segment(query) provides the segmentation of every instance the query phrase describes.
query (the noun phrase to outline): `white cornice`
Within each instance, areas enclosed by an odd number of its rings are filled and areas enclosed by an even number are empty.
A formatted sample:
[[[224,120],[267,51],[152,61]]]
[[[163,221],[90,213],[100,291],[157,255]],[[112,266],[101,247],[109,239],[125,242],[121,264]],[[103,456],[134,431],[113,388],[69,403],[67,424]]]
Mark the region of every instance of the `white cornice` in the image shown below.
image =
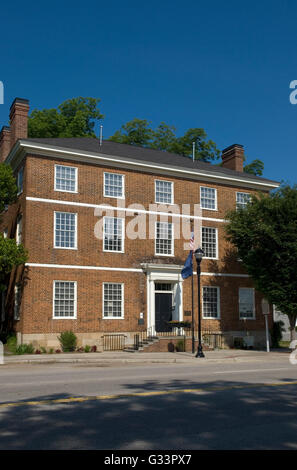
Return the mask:
[[[79,160],[83,162],[99,164],[106,166],[113,167],[139,170],[151,173],[161,174],[187,178],[192,179],[244,187],[259,190],[269,191],[275,188],[279,187],[279,183],[259,181],[257,180],[248,180],[240,177],[220,174],[214,171],[210,173],[203,170],[195,170],[147,162],[121,157],[94,152],[88,152],[43,144],[42,145],[32,142],[24,140],[19,140],[13,148],[5,161],[15,169],[25,154],[20,154],[21,149],[27,154],[39,155],[66,160]]]

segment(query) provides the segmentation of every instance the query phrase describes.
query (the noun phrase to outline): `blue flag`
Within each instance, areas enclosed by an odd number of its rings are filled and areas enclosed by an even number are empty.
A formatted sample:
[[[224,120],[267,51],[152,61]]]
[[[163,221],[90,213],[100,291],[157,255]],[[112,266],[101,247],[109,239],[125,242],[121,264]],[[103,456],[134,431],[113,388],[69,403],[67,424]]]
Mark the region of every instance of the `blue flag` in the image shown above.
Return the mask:
[[[187,279],[189,277],[193,275],[193,270],[192,251],[190,251],[183,268],[181,272],[181,275],[183,279]]]

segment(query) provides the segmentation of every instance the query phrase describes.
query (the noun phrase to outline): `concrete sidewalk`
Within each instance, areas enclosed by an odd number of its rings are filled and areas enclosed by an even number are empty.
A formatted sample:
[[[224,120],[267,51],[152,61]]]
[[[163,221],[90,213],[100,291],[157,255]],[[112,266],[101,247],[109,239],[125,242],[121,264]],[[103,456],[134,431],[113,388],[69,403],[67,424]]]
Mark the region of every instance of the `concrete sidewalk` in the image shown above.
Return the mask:
[[[131,364],[166,363],[178,363],[191,364],[215,362],[221,362],[225,363],[229,362],[261,362],[266,361],[268,362],[280,360],[289,360],[289,350],[274,350],[268,354],[266,351],[225,350],[205,351],[205,358],[197,358],[189,352],[161,353],[150,353],[136,352],[132,353],[122,352],[80,353],[70,353],[31,355],[4,355],[4,365],[15,364],[31,364],[74,363],[96,364],[106,366],[110,365]]]

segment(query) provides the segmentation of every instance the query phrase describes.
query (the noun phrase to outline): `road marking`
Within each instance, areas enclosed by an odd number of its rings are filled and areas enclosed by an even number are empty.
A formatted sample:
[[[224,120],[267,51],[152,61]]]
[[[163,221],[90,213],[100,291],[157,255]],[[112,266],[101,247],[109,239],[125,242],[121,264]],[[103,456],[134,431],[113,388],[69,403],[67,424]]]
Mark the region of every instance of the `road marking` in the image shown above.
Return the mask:
[[[236,389],[256,388],[263,387],[279,387],[291,385],[297,385],[297,381],[290,381],[288,382],[266,383],[225,386],[217,386],[201,388],[189,389],[164,390],[148,392],[139,392],[123,394],[79,397],[73,397],[35,401],[26,401],[6,403],[0,404],[0,408],[10,407],[46,405],[49,404],[63,404],[80,402],[109,400],[136,397],[150,397],[164,395],[188,393],[201,393],[217,391],[222,391]]]
[[[292,370],[292,366],[291,368],[282,368],[258,369],[243,370],[233,371],[221,371],[213,372],[213,374],[223,374],[238,373],[242,373],[249,372],[247,373],[254,372],[258,372],[275,371],[279,371]]]

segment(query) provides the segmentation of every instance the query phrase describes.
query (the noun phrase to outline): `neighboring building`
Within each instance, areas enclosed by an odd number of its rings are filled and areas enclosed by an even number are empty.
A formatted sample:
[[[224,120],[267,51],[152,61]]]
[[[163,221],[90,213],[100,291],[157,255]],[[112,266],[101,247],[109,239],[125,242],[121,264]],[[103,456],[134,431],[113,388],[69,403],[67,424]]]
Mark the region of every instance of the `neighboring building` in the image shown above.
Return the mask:
[[[233,145],[222,152],[223,166],[211,165],[178,155],[116,143],[89,138],[57,138],[27,139],[27,117],[29,106],[28,100],[16,99],[12,105],[10,115],[10,128],[3,127],[0,136],[0,159],[11,165],[17,177],[19,192],[18,201],[3,214],[1,230],[9,237],[14,237],[28,249],[29,259],[25,268],[14,270],[2,299],[1,322],[12,322],[20,341],[41,346],[58,347],[57,335],[64,330],[73,330],[82,344],[96,344],[101,349],[104,335],[121,334],[126,336],[126,343],[133,343],[134,334],[147,329],[160,333],[168,330],[167,320],[191,320],[191,279],[181,280],[181,270],[188,254],[188,247],[183,246],[190,237],[178,237],[176,225],[180,222],[198,221],[202,224],[195,238],[196,247],[201,244],[205,254],[202,264],[202,329],[227,335],[231,345],[234,338],[248,333],[255,338],[255,345],[265,342],[265,329],[261,306],[261,296],[254,290],[252,281],[245,272],[232,247],[224,238],[225,212],[230,209],[246,204],[251,194],[257,191],[267,192],[280,185],[276,182],[244,173],[243,168],[244,151],[242,145]],[[185,206],[182,214],[175,217],[160,217],[157,213],[166,210],[157,204],[164,204],[171,208]],[[127,234],[137,230],[136,223],[150,218],[150,224],[146,225],[143,239]],[[111,211],[105,212],[108,205],[114,207],[121,206],[121,212]],[[202,214],[194,212],[194,204],[201,204]],[[103,227],[103,239],[97,239],[101,223]],[[196,276],[194,276],[195,306],[197,295]]]

